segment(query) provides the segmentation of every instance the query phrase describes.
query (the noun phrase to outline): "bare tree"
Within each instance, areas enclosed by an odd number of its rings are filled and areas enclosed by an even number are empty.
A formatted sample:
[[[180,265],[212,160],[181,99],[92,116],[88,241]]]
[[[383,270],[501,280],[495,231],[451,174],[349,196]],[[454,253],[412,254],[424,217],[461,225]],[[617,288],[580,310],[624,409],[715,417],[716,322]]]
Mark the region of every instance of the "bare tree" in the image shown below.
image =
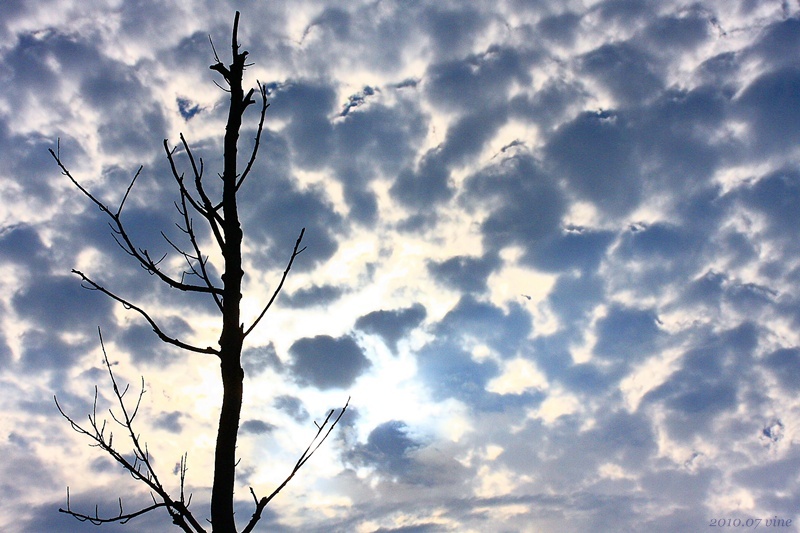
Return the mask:
[[[210,68],[221,75],[231,97],[224,140],[221,199],[211,199],[204,184],[204,166],[201,158],[196,158],[184,136],[180,134],[180,145],[188,159],[194,184],[188,184],[175,159],[177,147],[170,148],[166,139],[163,146],[180,195],[176,205],[182,221],[179,226],[188,241],[182,246],[161,233],[172,249],[185,259],[187,268],[178,279],[165,272],[161,265],[164,258],[154,259],[149,252],[134,243],[122,219],[123,207],[142,169],[137,170],[116,208],[96,197],[76,180],[64,164],[59,149],[50,152],[61,170],[78,189],[108,217],[117,244],[147,271],[172,288],[206,295],[214,301],[222,320],[218,348],[196,346],[172,336],[162,328],[148,311],[108,289],[81,271],[72,270],[81,280],[84,287],[101,292],[144,318],[161,341],[189,352],[216,356],[220,362],[223,396],[216,442],[214,472],[210,509],[212,530],[216,533],[237,532],[234,515],[235,453],[242,405],[244,372],[241,363],[243,343],[276,300],[297,256],[306,248],[300,248],[305,229],[301,230],[278,285],[254,321],[245,327],[241,320],[240,309],[244,273],[242,263],[242,234],[237,205],[237,194],[253,168],[258,152],[266,111],[268,107],[266,86],[259,83],[260,117],[252,150],[244,168],[240,173],[237,166],[238,141],[244,111],[256,102],[252,88],[245,94],[242,83],[248,52],[239,50],[238,35],[239,11],[235,14],[231,42],[232,64],[224,66],[211,43],[216,61]],[[130,442],[134,458],[121,452],[105,420],[97,418],[97,388],[93,411],[88,418],[88,425],[82,425],[64,411],[56,399],[56,406],[75,431],[84,435],[150,490],[153,504],[135,511],[126,511],[120,498],[118,514],[108,517],[77,512],[71,508],[68,487],[66,508],[58,509],[80,520],[94,523],[125,522],[159,508],[166,509],[177,526],[188,532],[206,531],[188,508],[192,498],[185,495],[186,456],[181,458],[179,495],[176,499],[170,495],[154,470],[148,449],[134,429],[134,423],[145,388],[143,378],[137,401],[132,405],[126,404],[125,397],[129,387],[120,390],[108,359],[101,333],[100,343],[118,407],[116,412],[109,411],[114,423],[122,427]],[[266,506],[286,485],[326,439],[347,409],[349,400],[337,415],[331,410],[317,429],[316,434],[283,482],[268,496],[258,498],[253,488],[249,488],[256,508],[242,532],[252,531]],[[221,286],[210,274],[208,255],[203,253],[193,223],[193,214],[199,215],[208,226],[223,259]]]

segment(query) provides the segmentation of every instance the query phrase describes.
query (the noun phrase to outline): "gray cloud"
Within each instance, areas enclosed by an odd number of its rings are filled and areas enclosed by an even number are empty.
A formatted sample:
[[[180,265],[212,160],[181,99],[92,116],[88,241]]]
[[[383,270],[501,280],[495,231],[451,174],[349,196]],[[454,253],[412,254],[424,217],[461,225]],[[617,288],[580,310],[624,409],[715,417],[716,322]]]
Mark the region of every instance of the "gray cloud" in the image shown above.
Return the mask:
[[[331,303],[338,299],[346,291],[342,287],[331,285],[311,285],[313,286],[301,288],[290,294],[283,295],[282,300],[287,306],[295,308],[305,308],[315,306],[323,306]]]
[[[275,425],[256,419],[251,419],[242,421],[240,428],[241,434],[254,434],[259,435],[269,433],[276,429]]]
[[[309,414],[303,405],[302,400],[296,397],[289,395],[283,395],[276,397],[274,403],[275,407],[285,412],[297,421],[302,422],[306,421],[309,417]]]
[[[278,356],[273,344],[270,343],[265,346],[245,348],[242,353],[242,367],[245,371],[245,375],[253,377],[257,376],[269,368],[279,372],[283,370],[283,364]]]
[[[247,83],[266,82],[271,96],[259,158],[239,198],[252,284],[284,269],[301,228],[306,227],[305,249],[290,273],[306,283],[280,296],[275,322],[242,355],[250,391],[263,386],[278,396],[252,408],[241,429],[251,439],[275,430],[266,421],[275,408],[299,423],[308,423],[310,404],[352,390],[354,409],[326,443],[340,459],[295,481],[299,495],[322,490],[331,498],[299,498],[266,513],[264,526],[274,531],[525,531],[688,531],[708,526],[708,516],[735,516],[730,494],[750,494],[753,516],[792,516],[797,510],[796,395],[800,320],[797,163],[800,24],[795,3],[739,1],[723,9],[709,1],[604,0],[587,6],[545,0],[458,4],[356,2],[257,3],[243,8],[239,39],[250,52]],[[159,230],[177,237],[174,186],[160,143],[184,130],[215,192],[227,95],[212,85],[210,34],[224,62],[232,17],[217,0],[194,0],[177,8],[142,1],[113,8],[90,1],[64,7],[45,1],[38,11],[14,0],[0,4],[0,154],[0,269],[0,379],[4,393],[3,418],[19,428],[5,436],[0,475],[18,463],[32,482],[26,495],[9,485],[2,494],[19,516],[0,515],[0,524],[23,531],[82,531],[83,525],[52,512],[67,474],[49,447],[58,417],[50,397],[55,392],[71,413],[91,413],[91,384],[108,379],[97,358],[97,325],[125,363],[160,382],[189,386],[176,367],[186,361],[156,339],[148,325],[99,294],[83,290],[68,270],[79,265],[99,282],[153,311],[164,328],[179,337],[197,334],[215,305],[160,286],[117,248],[99,212],[69,185],[47,153],[60,138],[61,153],[82,183],[115,207],[139,164],[146,166],[122,216],[137,244],[158,257],[169,249]],[[117,511],[116,492],[98,486],[114,466],[90,456],[84,493],[75,488],[71,499]],[[141,430],[166,430],[183,440],[193,414],[154,401]],[[378,242],[365,275],[342,279],[339,268]],[[352,335],[319,335],[305,310],[354,328]],[[240,158],[245,162],[255,131],[256,111],[250,109],[241,135]],[[357,339],[373,334],[396,353],[388,360]],[[162,530],[165,518],[152,515],[133,522],[134,530]],[[396,267],[405,249],[421,254],[406,278]],[[237,490],[237,517],[253,513],[246,491]],[[63,451],[82,459],[86,446],[63,438]],[[261,474],[258,464],[240,473],[244,484]],[[498,382],[512,383],[520,393],[493,393]],[[211,237],[197,217],[195,227],[204,246]],[[396,415],[395,398],[410,405],[408,415]],[[182,170],[190,170],[183,152],[176,152]]]
[[[485,257],[456,256],[441,262],[429,261],[427,265],[428,269],[435,278],[446,286],[458,289],[468,293],[481,293],[487,289],[487,279],[493,270],[499,266],[499,262],[496,256],[489,255]]]
[[[333,388],[345,388],[351,386],[358,377],[372,366],[370,360],[366,358],[362,350],[351,337],[347,336],[336,338],[326,335],[302,338],[293,343],[289,350],[293,358],[291,370],[301,384],[313,386],[323,390]]]
[[[374,311],[358,318],[355,323],[355,328],[365,332],[379,335],[387,344],[392,346],[396,349],[398,342],[413,328],[419,325],[426,316],[426,309],[420,304],[415,304],[408,308],[393,310],[382,310]]]

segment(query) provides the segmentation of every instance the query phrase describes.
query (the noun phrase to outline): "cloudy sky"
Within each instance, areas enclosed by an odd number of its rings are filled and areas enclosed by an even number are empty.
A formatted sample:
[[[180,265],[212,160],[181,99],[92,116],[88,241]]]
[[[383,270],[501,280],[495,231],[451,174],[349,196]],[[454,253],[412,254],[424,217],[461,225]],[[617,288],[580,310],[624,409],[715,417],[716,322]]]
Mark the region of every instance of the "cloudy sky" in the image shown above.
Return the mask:
[[[244,315],[251,321],[276,285],[302,227],[308,249],[299,257],[276,307],[248,340],[237,492],[240,523],[253,513],[248,486],[264,496],[284,478],[328,410],[353,401],[338,430],[264,515],[262,530],[314,532],[706,531],[714,519],[797,519],[800,491],[800,2],[776,0],[669,0],[313,1],[6,0],[0,3],[0,477],[0,529],[7,532],[97,530],[59,513],[69,484],[73,509],[108,515],[149,502],[147,493],[59,418],[52,395],[79,421],[90,412],[96,383],[100,413],[113,404],[96,332],[99,325],[120,381],[148,384],[137,426],[166,485],[177,493],[176,462],[188,451],[192,510],[207,519],[220,389],[214,356],[181,354],[162,345],[141,317],[80,286],[74,267],[151,312],[171,334],[206,347],[218,339],[214,302],[169,291],[119,251],[101,214],[62,176],[47,150],[57,146],[74,175],[101,199],[116,206],[139,165],[145,167],[122,216],[137,243],[157,257],[170,250],[159,231],[178,239],[175,189],[161,143],[184,134],[212,178],[220,169],[227,96],[216,85],[209,34],[226,63],[234,10],[242,10],[240,40],[251,56],[245,84],[266,83],[270,100],[260,157],[241,194],[247,273]],[[167,530],[170,518],[163,511],[132,521],[125,532]],[[251,145],[258,116],[254,108],[244,117],[243,152]],[[171,254],[163,264],[180,275],[180,257]],[[114,442],[126,452],[122,431]]]

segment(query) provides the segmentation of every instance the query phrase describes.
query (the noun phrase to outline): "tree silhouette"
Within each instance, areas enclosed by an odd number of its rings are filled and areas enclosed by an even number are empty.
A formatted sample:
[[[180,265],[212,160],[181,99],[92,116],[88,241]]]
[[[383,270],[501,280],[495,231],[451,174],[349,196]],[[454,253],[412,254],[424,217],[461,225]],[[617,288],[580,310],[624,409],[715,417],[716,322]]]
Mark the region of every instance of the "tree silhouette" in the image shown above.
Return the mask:
[[[209,67],[221,75],[231,97],[224,139],[221,199],[212,199],[204,184],[204,167],[202,159],[195,157],[186,139],[180,134],[180,144],[192,169],[193,185],[187,183],[175,160],[177,149],[164,140],[163,145],[180,197],[175,204],[182,220],[179,226],[187,242],[182,245],[161,234],[172,249],[185,259],[187,268],[177,280],[162,268],[163,257],[155,260],[147,250],[135,245],[122,219],[123,207],[142,169],[136,172],[116,209],[99,199],[74,178],[63,162],[59,149],[50,151],[61,170],[78,189],[107,216],[117,244],[147,271],[172,288],[207,295],[212,299],[221,316],[221,330],[218,348],[196,346],[172,336],[160,326],[148,311],[108,289],[81,271],[73,270],[86,288],[101,292],[144,318],[161,341],[189,352],[217,356],[220,362],[223,396],[215,449],[214,473],[210,509],[212,531],[216,533],[237,532],[234,514],[235,453],[242,405],[244,372],[241,363],[243,342],[259,323],[276,300],[295,260],[305,248],[300,248],[305,229],[301,230],[276,289],[253,322],[245,327],[241,320],[240,306],[244,273],[242,263],[242,234],[237,204],[237,194],[250,174],[257,156],[266,112],[268,107],[266,86],[259,83],[260,117],[252,150],[243,171],[239,172],[237,157],[239,135],[244,111],[256,102],[252,88],[245,94],[242,83],[248,51],[240,51],[238,40],[239,11],[235,13],[231,42],[232,64],[225,66],[211,43],[216,62]],[[88,417],[89,425],[82,425],[64,411],[56,399],[56,405],[75,431],[86,436],[151,491],[153,504],[132,512],[125,511],[120,498],[118,515],[102,518],[96,509],[93,515],[73,511],[67,488],[67,506],[59,510],[81,520],[99,524],[111,522],[125,523],[134,518],[159,508],[166,509],[177,526],[188,532],[206,531],[188,508],[192,498],[185,495],[186,455],[180,460],[180,492],[177,499],[171,496],[155,472],[148,449],[133,427],[145,388],[144,378],[134,406],[124,402],[128,387],[120,390],[108,359],[101,332],[100,341],[106,367],[118,405],[117,412],[109,411],[113,421],[125,430],[134,455],[121,453],[105,420],[98,419],[96,386],[93,412]],[[266,506],[286,485],[326,439],[341,418],[350,399],[334,418],[334,409],[328,413],[310,443],[282,483],[269,495],[259,499],[250,487],[256,509],[242,532],[252,531]],[[212,278],[208,255],[203,253],[193,225],[193,214],[199,215],[208,226],[225,264],[219,282]]]

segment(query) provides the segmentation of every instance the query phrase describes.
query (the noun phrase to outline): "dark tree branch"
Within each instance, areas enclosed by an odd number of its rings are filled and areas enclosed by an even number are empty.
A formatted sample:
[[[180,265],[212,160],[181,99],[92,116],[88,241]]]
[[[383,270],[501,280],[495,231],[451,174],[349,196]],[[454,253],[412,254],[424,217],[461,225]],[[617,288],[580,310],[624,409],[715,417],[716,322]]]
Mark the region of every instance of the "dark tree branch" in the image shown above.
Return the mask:
[[[136,181],[140,174],[143,169],[143,166],[140,166],[135,174],[128,187],[122,199],[115,215],[115,216],[119,217],[123,208],[125,202]]]
[[[222,181],[221,198],[210,199],[203,182],[204,168],[202,157],[197,160],[183,134],[179,137],[190,163],[194,179],[193,192],[189,190],[175,160],[176,147],[170,148],[167,139],[163,144],[173,177],[178,185],[180,200],[173,203],[183,219],[176,227],[187,236],[191,249],[184,241],[174,242],[162,231],[162,237],[187,263],[178,281],[162,271],[161,263],[168,254],[155,261],[147,250],[134,245],[121,219],[122,210],[143,168],[138,169],[115,211],[94,196],[73,177],[60,158],[60,144],[57,152],[49,150],[64,175],[109,218],[112,236],[123,251],[138,261],[139,265],[171,287],[186,291],[211,294],[222,315],[219,348],[194,346],[166,334],[147,311],[110,291],[77,270],[71,271],[81,278],[84,288],[101,292],[144,318],[162,342],[190,352],[216,355],[219,359],[222,385],[222,399],[215,447],[210,512],[214,533],[237,533],[234,512],[234,495],[237,461],[236,452],[243,397],[244,373],[240,360],[245,337],[253,331],[278,297],[297,256],[305,250],[301,245],[305,229],[301,230],[279,283],[261,312],[246,330],[241,318],[242,287],[244,276],[242,251],[243,237],[237,203],[237,193],[252,171],[260,146],[268,104],[266,86],[258,82],[261,99],[260,116],[252,150],[242,173],[238,171],[237,152],[243,114],[254,103],[254,89],[242,90],[243,71],[252,64],[247,62],[248,51],[240,51],[238,40],[239,12],[236,12],[231,39],[232,63],[227,66],[222,63],[210,38],[215,63],[209,67],[223,77],[230,100],[223,144],[223,170],[218,175]],[[99,524],[112,522],[123,523],[161,507],[168,511],[174,523],[186,532],[201,533],[205,531],[188,510],[192,497],[185,493],[187,454],[182,455],[179,465],[180,493],[177,501],[170,497],[153,469],[149,450],[132,428],[145,390],[143,378],[138,400],[130,410],[123,401],[129,387],[120,391],[110,365],[101,334],[100,340],[105,362],[119,406],[116,412],[109,410],[110,418],[125,429],[133,450],[132,458],[123,456],[113,444],[113,432],[106,432],[107,420],[97,418],[97,387],[88,425],[82,426],[64,412],[56,399],[56,407],[74,430],[92,440],[92,445],[105,451],[135,479],[150,488],[153,504],[132,512],[126,512],[119,499],[119,514],[109,517],[75,512],[71,509],[68,487],[66,509],[59,510],[81,520]],[[288,475],[269,496],[259,499],[251,487],[256,509],[243,531],[252,532],[268,503],[282,490],[326,440],[349,406],[349,398],[337,417],[332,409],[321,425],[315,422],[317,432]],[[208,223],[223,260],[218,287],[213,280],[194,228],[190,207]],[[189,284],[184,281],[193,274],[203,283]]]
[[[90,285],[86,288],[99,291],[120,303],[127,309],[134,310],[144,317],[158,337],[164,342],[194,353],[213,354],[219,356],[220,351],[211,347],[202,348],[191,345],[165,334],[162,330],[146,311],[106,289],[89,278],[80,271],[72,268],[72,272],[80,277],[82,281]]]
[[[252,487],[250,489],[251,494],[256,504],[256,508],[250,520],[247,525],[242,531],[242,533],[250,533],[260,519],[264,509],[269,503],[289,482],[306,463],[328,437],[340,420],[347,409],[349,405],[350,397],[346,403],[332,423],[328,424],[335,410],[330,411],[321,425],[315,424],[318,429],[313,439],[298,460],[291,472],[284,480],[269,496],[258,499]]]
[[[187,532],[201,533],[205,531],[192,515],[184,498],[185,463],[182,457],[181,499],[178,503],[172,499],[161,483],[152,466],[147,446],[142,444],[133,427],[133,423],[146,390],[143,377],[140,392],[133,411],[129,412],[124,400],[128,385],[121,392],[111,368],[100,329],[98,328],[104,363],[110,378],[121,416],[117,416],[110,408],[109,413],[113,420],[125,429],[131,442],[134,459],[130,461],[113,446],[113,432],[106,433],[106,421],[98,422],[97,411],[98,392],[96,386],[92,413],[88,416],[89,428],[80,425],[64,411],[54,395],[55,404],[60,413],[69,423],[72,429],[94,441],[93,445],[103,450],[125,469],[133,478],[144,483],[160,498],[161,502],[156,501],[155,496],[153,505],[130,513],[125,512],[120,497],[119,502],[119,515],[107,518],[101,518],[96,507],[94,516],[76,512],[71,509],[68,487],[67,489],[67,506],[58,510],[82,521],[89,521],[96,525],[113,522],[126,523],[136,517],[161,507],[165,507],[172,517],[174,523]]]
[[[265,315],[277,297],[281,290],[296,257],[305,250],[305,247],[298,250],[304,234],[305,228],[302,228],[299,236],[294,246],[292,254],[285,270],[278,285],[269,301],[256,319],[244,332],[244,338],[252,331]]]
[[[117,516],[107,517],[104,518],[99,516],[99,512],[96,507],[94,515],[89,515],[73,511],[70,506],[69,487],[67,489],[67,508],[59,508],[59,512],[71,515],[78,520],[82,522],[88,521],[94,525],[100,525],[106,523],[111,523],[118,522],[124,525],[132,519],[145,514],[149,512],[162,507],[167,508],[168,504],[164,502],[154,504],[148,507],[143,508],[131,513],[125,513],[122,504],[121,499],[119,499],[119,513]],[[194,530],[183,527],[184,531],[191,532]]]
[[[184,219],[184,227],[177,225],[178,229],[186,234],[195,251],[195,255],[191,255],[180,248],[176,245],[162,232],[163,238],[179,253],[185,258],[191,272],[184,272],[187,274],[192,274],[203,280],[210,289],[217,289],[212,281],[206,268],[207,258],[204,259],[197,240],[193,227],[192,220],[189,216],[186,201],[187,195],[181,192],[181,205],[176,207]],[[223,310],[222,300],[216,292],[211,292],[212,296],[219,310]],[[200,272],[194,267],[193,260],[199,264]]]
[[[183,134],[180,134],[180,138],[191,164],[195,179],[195,186],[201,198],[203,205],[207,212],[213,214],[214,220],[218,223],[222,224],[222,219],[218,212],[218,209],[213,209],[211,200],[206,193],[202,183],[202,177],[204,168],[202,158],[199,161],[200,165],[199,170],[192,152]],[[219,232],[218,226],[215,226],[217,232]]]
[[[146,271],[156,275],[169,286],[183,291],[207,293],[214,292],[221,294],[221,290],[204,286],[199,286],[182,283],[173,279],[164,273],[158,266],[161,260],[155,262],[146,250],[137,248],[131,240],[121,220],[119,212],[121,211],[122,203],[120,205],[120,209],[117,213],[113,213],[108,206],[95,197],[74,178],[65,166],[57,153],[50,149],[48,150],[62,171],[79,190],[105,213],[113,222],[111,226],[114,233],[120,237],[121,241],[115,236],[116,242],[127,254],[135,258]]]
[[[250,159],[244,171],[241,175],[236,185],[237,192],[250,172],[256,158],[260,143],[260,139],[262,134],[266,111],[269,106],[267,99],[266,86],[258,82],[260,92],[262,98],[262,102],[259,122],[256,135],[255,140]]]
[[[222,222],[222,219],[218,213],[218,209],[214,209],[209,198],[206,196],[201,184],[202,174],[202,159],[201,162],[201,168],[198,172],[194,160],[194,159],[185,140],[181,133],[181,139],[189,157],[195,174],[195,183],[203,203],[202,206],[192,197],[184,183],[184,175],[178,172],[174,157],[175,148],[170,149],[168,145],[168,141],[164,140],[163,144],[171,169],[173,175],[179,187],[180,194],[186,198],[195,210],[206,219],[219,246],[224,246],[224,241],[219,226]]]

